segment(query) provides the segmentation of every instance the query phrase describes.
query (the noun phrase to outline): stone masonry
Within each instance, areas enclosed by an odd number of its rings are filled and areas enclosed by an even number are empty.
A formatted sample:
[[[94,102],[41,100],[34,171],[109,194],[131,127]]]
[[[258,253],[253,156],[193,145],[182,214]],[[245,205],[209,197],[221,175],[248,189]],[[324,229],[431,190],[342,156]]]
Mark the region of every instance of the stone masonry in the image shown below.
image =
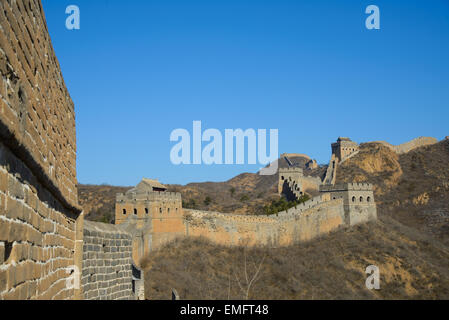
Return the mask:
[[[0,281],[0,299],[81,299],[80,289],[71,289],[66,284],[70,277],[70,268],[81,268],[82,248],[82,213],[77,201],[76,160],[76,142],[74,105],[67,91],[49,36],[41,2],[37,0],[1,0],[0,5]]]
[[[74,105],[66,88],[49,36],[41,2],[37,0],[1,0],[0,5],[0,213],[0,299],[134,299],[133,285],[142,279],[132,280],[132,238],[130,234],[116,226],[84,221],[77,197],[76,162],[76,141]]]
[[[333,186],[323,186],[320,195],[308,201],[286,211],[271,216],[246,216],[185,209],[185,215],[186,235],[204,237],[216,243],[224,245],[266,245],[274,247],[282,245],[288,245],[302,241],[307,241],[329,232],[345,226],[352,226],[377,219],[377,211],[373,193],[372,185],[357,183]]]
[[[91,300],[115,300],[134,299],[134,294],[132,288],[132,259],[131,255],[132,245],[132,239],[129,233],[125,232],[118,226],[94,222],[84,221],[84,235],[83,258],[82,273],[81,282],[84,299]]]
[[[364,184],[348,184],[340,186],[321,186],[319,195],[286,211],[270,216],[262,215],[252,216],[183,209],[182,214],[177,213],[171,216],[166,206],[163,210],[160,203],[173,201],[174,209],[181,201],[180,194],[174,194],[133,189],[127,194],[117,194],[116,215],[120,216],[120,225],[133,235],[133,250],[139,254],[133,254],[134,262],[139,263],[140,259],[150,251],[178,237],[204,237],[216,243],[224,245],[263,245],[274,246],[287,245],[302,241],[307,241],[329,232],[345,226],[351,226],[377,219],[377,212],[372,185]],[[288,186],[295,188],[295,195],[299,194],[301,187],[296,188],[295,179],[301,179],[301,171],[284,169],[280,172]],[[157,220],[164,225],[163,229],[153,223]],[[152,210],[144,209],[157,207],[155,216]],[[157,243],[153,244],[152,239],[158,239]],[[290,182],[289,177],[293,177]]]
[[[166,243],[185,233],[185,228],[183,222],[183,212],[181,194],[179,193],[166,192],[166,187],[154,180],[144,179],[136,187],[130,190],[125,194],[117,194],[116,203],[115,223],[131,234],[133,238],[133,259],[135,264],[139,265],[142,258],[151,250],[157,248]]]
[[[387,142],[383,141],[376,141],[373,143],[378,143],[383,145],[389,148],[395,152],[399,154],[403,154],[408,152],[419,147],[436,144],[439,141],[435,138],[431,137],[419,137],[412,140],[399,145],[393,145]]]

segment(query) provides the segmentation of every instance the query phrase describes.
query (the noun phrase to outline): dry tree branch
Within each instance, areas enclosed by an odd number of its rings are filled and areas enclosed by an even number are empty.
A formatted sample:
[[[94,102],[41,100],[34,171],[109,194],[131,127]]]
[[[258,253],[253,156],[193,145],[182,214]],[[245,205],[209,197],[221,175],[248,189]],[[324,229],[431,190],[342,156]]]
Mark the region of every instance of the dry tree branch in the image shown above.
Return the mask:
[[[263,257],[258,266],[253,262],[253,264],[256,270],[254,274],[250,280],[248,276],[247,263],[247,257],[246,252],[245,250],[244,257],[244,272],[246,283],[245,288],[241,283],[239,278],[235,272],[234,270],[234,275],[241,290],[244,295],[245,299],[248,300],[249,298],[249,293],[251,289],[251,288],[256,281],[259,274],[264,261],[266,257],[266,255]]]

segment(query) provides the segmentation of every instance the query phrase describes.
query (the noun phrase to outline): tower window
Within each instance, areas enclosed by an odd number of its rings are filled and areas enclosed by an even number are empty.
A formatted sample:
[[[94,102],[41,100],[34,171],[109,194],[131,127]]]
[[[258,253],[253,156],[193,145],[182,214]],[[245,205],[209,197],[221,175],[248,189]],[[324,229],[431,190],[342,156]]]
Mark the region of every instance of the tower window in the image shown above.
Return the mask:
[[[134,208],[134,215],[137,215],[137,210],[138,209]]]
[[[352,202],[355,202],[356,201],[356,197],[354,197],[356,196],[352,197]]]
[[[145,213],[148,214],[149,212],[148,208],[145,208]]]
[[[361,195],[360,200],[360,202],[363,202],[363,197]]]
[[[126,209],[123,209],[123,214],[126,215],[127,211],[126,213]]]
[[[367,200],[368,203],[369,201],[370,203],[371,199],[368,195]]]

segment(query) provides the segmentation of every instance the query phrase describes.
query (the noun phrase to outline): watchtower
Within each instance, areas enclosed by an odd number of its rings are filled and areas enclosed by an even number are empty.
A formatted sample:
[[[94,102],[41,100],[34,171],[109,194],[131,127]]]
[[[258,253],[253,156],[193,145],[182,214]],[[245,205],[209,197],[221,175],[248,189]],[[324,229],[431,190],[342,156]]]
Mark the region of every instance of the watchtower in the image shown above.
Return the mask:
[[[340,183],[342,184],[330,185],[323,185],[319,188],[321,193],[330,193],[331,200],[339,199],[343,199],[345,214],[345,223],[352,226],[363,222],[375,220],[377,219],[377,209],[374,197],[373,186],[372,184],[364,183]]]
[[[359,150],[359,145],[355,142],[353,142],[350,138],[344,137],[339,137],[336,142],[331,145],[332,150],[332,154],[335,154],[335,156],[338,160],[340,162],[347,157],[356,152]]]
[[[116,195],[115,224],[121,224],[125,230],[132,234],[133,238],[133,259],[137,266],[139,266],[140,260],[143,256],[153,249],[172,240],[180,235],[184,235],[185,229],[183,223],[183,214],[181,193],[167,192],[167,187],[155,180],[144,178],[136,187],[131,189],[124,194],[120,193]]]

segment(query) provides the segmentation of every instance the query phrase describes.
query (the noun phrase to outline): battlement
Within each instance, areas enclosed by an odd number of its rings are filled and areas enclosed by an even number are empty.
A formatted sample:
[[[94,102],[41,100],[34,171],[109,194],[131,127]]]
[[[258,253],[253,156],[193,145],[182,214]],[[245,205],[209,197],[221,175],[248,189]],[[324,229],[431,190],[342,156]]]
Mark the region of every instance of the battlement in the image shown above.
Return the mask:
[[[339,137],[336,142],[331,144],[332,153],[338,161],[342,162],[341,161],[359,150],[359,145],[355,142],[348,138],[344,137]]]
[[[320,186],[320,192],[328,192],[349,191],[373,191],[373,185],[369,183],[339,183],[341,184],[331,185],[324,185]]]
[[[174,192],[154,191],[148,191],[146,192],[132,192],[124,194],[125,193],[118,193],[116,196],[116,202],[118,203],[122,202],[139,201],[153,201],[157,200],[162,201],[181,201],[181,193]]]
[[[279,168],[279,173],[301,173],[301,174],[303,173],[303,169],[298,167],[291,167],[287,168]]]

